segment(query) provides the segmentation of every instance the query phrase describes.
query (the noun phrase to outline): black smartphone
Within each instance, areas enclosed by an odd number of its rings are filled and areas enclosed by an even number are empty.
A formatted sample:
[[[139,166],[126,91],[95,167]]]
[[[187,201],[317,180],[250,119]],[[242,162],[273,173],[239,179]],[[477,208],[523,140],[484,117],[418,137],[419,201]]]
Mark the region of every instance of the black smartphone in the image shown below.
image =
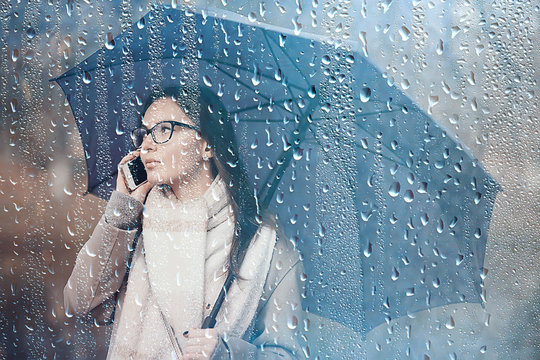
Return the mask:
[[[140,157],[136,157],[135,159],[129,161],[121,166],[121,168],[127,181],[128,187],[132,191],[138,187],[138,186],[147,181],[147,174],[143,163]]]

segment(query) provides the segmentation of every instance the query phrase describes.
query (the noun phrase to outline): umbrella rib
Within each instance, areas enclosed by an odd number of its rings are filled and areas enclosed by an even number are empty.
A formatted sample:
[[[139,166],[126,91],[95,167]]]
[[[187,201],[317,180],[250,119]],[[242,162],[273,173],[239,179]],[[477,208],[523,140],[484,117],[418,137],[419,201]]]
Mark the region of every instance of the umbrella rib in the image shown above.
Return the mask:
[[[370,116],[374,115],[391,113],[395,112],[399,112],[399,110],[389,110],[385,111],[378,111],[367,113],[356,114],[355,117],[366,116]],[[326,119],[321,117],[319,118],[315,118],[311,119],[314,121],[318,121]]]
[[[201,58],[201,60],[213,65],[216,63],[249,72],[250,70],[245,67],[232,64],[220,60],[216,60],[205,58]],[[71,73],[67,73],[58,77],[48,80],[51,82],[61,80],[65,78],[75,76],[79,73],[83,71],[92,72],[98,69],[97,66],[90,69],[83,70],[79,68],[79,72]],[[104,69],[117,67],[122,65],[122,63],[117,63],[115,64],[110,64],[104,67]],[[261,73],[261,76],[272,81],[276,81],[274,77]],[[160,59],[166,60],[175,59],[179,58],[176,56],[168,56],[166,57],[161,57]],[[294,84],[290,84],[290,86],[299,90],[305,90],[301,86]],[[148,61],[152,60],[152,58],[142,58],[133,62],[141,62]]]
[[[265,122],[272,123],[278,123],[283,122],[283,119],[243,119],[239,121],[242,122],[254,122],[267,123]]]
[[[367,151],[373,154],[379,154],[384,158],[395,163],[402,165],[407,167],[404,161],[400,157],[396,155],[396,158],[400,161],[398,161],[380,153],[374,152],[373,150],[367,149],[361,146],[362,149]],[[371,138],[376,139],[376,137],[372,134],[365,128],[356,120],[354,124],[363,131],[368,134]],[[391,110],[389,111],[379,112],[375,112],[364,114],[360,114],[356,115],[357,117],[361,115],[364,116],[368,116],[380,114],[385,113],[390,113],[400,111],[398,110]],[[395,152],[384,144],[380,145],[391,153]],[[324,118],[316,118],[312,121],[317,121],[324,120]],[[360,144],[356,143],[357,147]]]
[[[216,63],[238,69],[242,70],[246,72],[250,72],[249,68],[225,62],[225,61],[209,59],[207,58],[200,58],[211,65],[215,65]],[[274,77],[261,73],[261,76],[264,78],[277,82],[277,81]],[[295,84],[291,84],[290,86],[299,90],[303,90],[305,89],[300,86]]]
[[[280,67],[279,66],[275,53],[270,44],[270,40],[267,35],[265,31],[264,30],[262,31],[269,49],[269,50],[276,65],[276,66]],[[295,67],[302,77],[307,82],[302,72],[295,66]],[[292,95],[294,95],[291,88],[287,82],[287,88]],[[298,109],[298,111],[302,112],[298,105],[299,104],[295,104]],[[286,55],[287,56],[286,52],[281,51]],[[305,94],[305,90],[306,89],[302,90]],[[292,62],[290,58],[288,59]]]
[[[288,58],[291,63],[300,74],[308,86],[309,86],[309,82],[306,77],[303,73],[298,67],[293,60],[289,55],[289,54],[284,51],[281,52]],[[263,33],[268,44],[273,57],[277,65],[277,62],[275,54],[272,48],[269,43],[269,40],[279,47],[281,47],[272,38],[268,38],[266,31],[262,30]]]
[[[370,99],[369,102],[377,104],[385,104],[387,109],[389,103],[381,100],[374,99]],[[353,100],[358,100],[362,101],[361,98],[357,97],[354,97]],[[404,104],[393,104],[396,106],[400,106],[402,107],[406,105]],[[395,110],[391,110],[389,111],[393,111]]]
[[[276,173],[273,177],[271,188],[265,187],[261,193],[261,197],[264,194],[265,196],[262,202],[262,207],[267,207],[269,204],[275,192],[283,174],[288,166],[292,157],[291,146],[287,149],[282,151],[278,159],[283,157],[283,163],[277,168],[269,173],[266,178],[265,182],[267,185],[271,178],[273,173]],[[298,138],[300,144],[302,142],[308,127],[309,123],[306,122],[299,125],[293,132],[298,132]],[[277,58],[269,42],[266,32],[263,30],[263,34],[268,45],[271,53],[277,66],[279,66],[277,62]],[[315,101],[310,104],[309,111],[303,112],[296,103],[298,109],[301,117],[303,118],[305,114],[310,112],[315,105]],[[303,74],[294,63],[288,54],[284,53],[301,75],[307,82]],[[287,86],[289,92],[294,95],[288,84]],[[263,193],[265,189],[266,193]]]
[[[250,90],[255,94],[259,96],[260,96],[266,100],[270,100],[271,99],[266,96],[261,94],[256,93],[254,89],[249,86],[244,82],[238,79],[236,79],[230,74],[223,69],[219,68],[221,67],[216,66],[217,71],[218,70],[227,76],[233,79],[237,82],[242,85],[246,88]],[[283,109],[289,112],[289,111],[282,106],[278,104],[277,105],[278,107]],[[231,111],[230,113],[235,113]]]
[[[268,206],[275,192],[283,174],[288,167],[290,162],[292,158],[292,153],[293,144],[288,148],[283,150],[278,158],[282,160],[282,164],[278,167],[273,169],[267,176],[265,180],[265,184],[267,184],[272,180],[272,183],[270,187],[265,187],[261,193],[261,197],[264,193],[265,195],[262,204],[263,208]],[[305,137],[307,129],[309,126],[309,122],[305,121],[295,128],[292,133],[298,133],[297,137],[298,143],[302,143]],[[313,102],[306,112],[310,112],[315,105]],[[275,174],[272,179],[272,175],[274,172]],[[266,193],[264,192],[266,189]]]
[[[366,148],[365,148],[355,141],[354,140],[354,145],[362,150],[364,150],[370,153],[375,155],[379,155],[385,159],[391,162],[398,164],[402,166],[407,167],[407,166],[403,161],[402,159],[396,156],[397,160],[392,158],[388,156],[370,149]],[[330,130],[330,135],[334,138],[332,139],[337,139],[338,137],[334,133],[334,131]],[[391,152],[393,151],[382,144],[381,143],[382,146]],[[351,145],[352,141],[347,141],[348,144]],[[346,140],[346,138],[342,138],[342,140]],[[369,135],[373,137],[371,134]]]
[[[283,99],[277,100],[272,103],[268,103],[255,105],[241,109],[238,109],[234,111],[231,111],[228,113],[233,114],[238,113],[255,109],[261,106],[275,105],[287,111],[287,112],[292,114],[291,110],[287,110],[284,106],[282,106],[278,104],[287,100],[297,100],[300,98],[286,98],[288,99]]]

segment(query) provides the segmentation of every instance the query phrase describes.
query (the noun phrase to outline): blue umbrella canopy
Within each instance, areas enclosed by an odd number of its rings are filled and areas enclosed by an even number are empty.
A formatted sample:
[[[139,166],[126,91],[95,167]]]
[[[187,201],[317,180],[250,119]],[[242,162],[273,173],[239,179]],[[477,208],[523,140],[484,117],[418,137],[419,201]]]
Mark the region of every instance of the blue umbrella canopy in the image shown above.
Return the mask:
[[[88,168],[88,192],[107,200],[116,184],[116,164],[132,148],[129,132],[139,124],[144,100],[153,88],[183,85],[209,89],[221,98],[233,124],[240,149],[240,156],[260,205],[277,214],[287,236],[302,251],[307,288],[303,309],[338,322],[363,335],[385,321],[428,308],[459,302],[482,302],[481,278],[489,223],[494,200],[500,188],[470,152],[405,95],[387,82],[383,75],[359,53],[320,41],[265,27],[228,20],[203,12],[162,7],[151,11],[124,33],[119,35],[78,65],[55,79],[67,96],[81,136]]]

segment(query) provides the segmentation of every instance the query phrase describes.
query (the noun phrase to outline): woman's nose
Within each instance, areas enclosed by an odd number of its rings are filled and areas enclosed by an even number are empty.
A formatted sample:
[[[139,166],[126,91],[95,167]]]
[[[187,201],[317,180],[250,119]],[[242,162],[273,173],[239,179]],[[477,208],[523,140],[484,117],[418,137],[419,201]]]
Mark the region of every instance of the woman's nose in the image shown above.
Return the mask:
[[[147,134],[144,138],[142,143],[141,146],[141,152],[145,153],[149,151],[155,150],[155,147],[156,145],[153,140],[151,134]]]

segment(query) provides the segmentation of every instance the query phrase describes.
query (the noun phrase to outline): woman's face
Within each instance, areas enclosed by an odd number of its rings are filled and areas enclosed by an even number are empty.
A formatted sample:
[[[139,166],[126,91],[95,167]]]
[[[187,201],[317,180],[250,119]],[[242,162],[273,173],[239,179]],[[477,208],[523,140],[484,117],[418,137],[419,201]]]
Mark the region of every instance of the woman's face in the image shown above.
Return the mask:
[[[160,184],[176,185],[188,182],[192,179],[197,178],[201,170],[204,154],[208,157],[212,156],[211,150],[207,149],[207,143],[195,130],[180,126],[174,126],[174,131],[169,141],[162,144],[155,144],[150,133],[146,136],[141,146],[141,157],[146,169],[149,182],[155,185]],[[180,106],[170,97],[164,97],[153,102],[147,110],[141,124],[148,129],[163,121],[175,121],[191,125],[195,125],[185,114]]]

